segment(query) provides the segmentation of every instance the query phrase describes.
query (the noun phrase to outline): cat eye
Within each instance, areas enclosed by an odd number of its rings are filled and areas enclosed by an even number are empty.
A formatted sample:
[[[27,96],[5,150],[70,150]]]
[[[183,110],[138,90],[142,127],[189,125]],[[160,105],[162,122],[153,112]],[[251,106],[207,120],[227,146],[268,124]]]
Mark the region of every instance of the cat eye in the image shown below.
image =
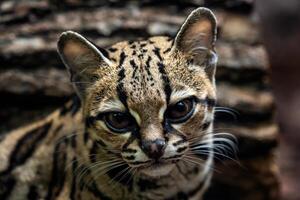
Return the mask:
[[[194,110],[195,102],[193,98],[189,98],[182,100],[174,104],[169,106],[166,112],[166,116],[168,120],[172,123],[181,123],[189,119],[192,115]]]
[[[193,98],[188,98],[178,102],[175,104],[169,106],[166,112],[166,116],[168,120],[172,123],[181,123],[185,121],[191,117],[193,113],[194,109],[195,102]]]
[[[104,115],[103,119],[106,125],[111,131],[119,133],[122,133],[130,131],[135,125],[135,122],[131,115],[121,112],[112,112],[104,114]]]

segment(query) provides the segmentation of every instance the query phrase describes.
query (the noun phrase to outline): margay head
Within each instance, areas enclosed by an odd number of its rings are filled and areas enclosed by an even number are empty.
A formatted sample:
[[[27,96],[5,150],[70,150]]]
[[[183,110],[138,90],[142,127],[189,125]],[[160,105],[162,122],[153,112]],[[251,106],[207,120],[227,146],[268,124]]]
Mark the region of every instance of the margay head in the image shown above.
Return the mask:
[[[214,79],[217,59],[215,51],[216,33],[217,29],[215,15],[209,10],[201,7],[192,12],[185,21],[174,39],[166,37],[154,37],[144,40],[120,42],[107,49],[99,48],[78,33],[68,31],[62,34],[58,43],[59,53],[69,72],[76,91],[82,102],[86,129],[88,136],[92,141],[96,141],[99,146],[96,152],[95,161],[103,159],[113,160],[120,165],[128,166],[128,170],[154,178],[169,175],[179,162],[198,163],[209,166],[212,164],[212,127],[216,94]],[[207,150],[202,153],[208,157],[204,159],[197,160],[197,154],[201,145],[205,146]]]

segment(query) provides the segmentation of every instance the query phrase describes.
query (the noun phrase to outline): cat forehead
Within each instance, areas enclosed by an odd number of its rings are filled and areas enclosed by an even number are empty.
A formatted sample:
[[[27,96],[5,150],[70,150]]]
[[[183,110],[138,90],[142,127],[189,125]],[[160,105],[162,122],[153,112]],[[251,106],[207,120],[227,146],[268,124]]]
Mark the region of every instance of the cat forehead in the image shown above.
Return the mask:
[[[168,56],[168,54],[171,50],[173,40],[167,37],[153,37],[146,40],[121,42],[114,45],[108,49],[110,59],[116,64],[117,70],[119,72],[118,83],[122,82],[122,87],[126,92],[128,97],[129,103],[146,102],[144,101],[150,99],[157,103],[164,100],[165,93],[164,88],[165,82],[162,78],[164,71],[164,64]]]
[[[142,110],[150,105],[157,110],[168,103],[172,98],[172,93],[180,94],[184,91],[185,96],[189,96],[189,91],[191,91],[190,95],[193,95],[198,92],[206,90],[205,87],[207,88],[205,83],[209,83],[205,76],[204,72],[201,76],[201,71],[194,73],[187,69],[187,62],[181,54],[176,56],[172,53],[173,39],[166,37],[153,37],[146,40],[121,42],[114,45],[107,49],[108,57],[114,64],[113,68],[108,68],[106,75],[114,78],[103,79],[99,82],[102,84],[96,84],[96,92],[101,87],[108,92],[99,93],[109,98],[115,98],[126,103],[129,107],[135,110]],[[180,99],[180,97],[176,97],[176,99]],[[94,104],[98,104],[97,100]]]
[[[160,59],[160,60],[165,59],[168,54],[171,50],[173,44],[173,40],[171,39],[172,38],[159,36],[160,37],[152,37],[144,40],[130,41],[126,41],[117,43],[111,46],[108,50],[109,59],[118,64],[125,56],[125,63],[131,59],[131,60],[135,60],[136,63],[141,63],[146,62],[149,56],[151,56],[152,60],[153,58]]]

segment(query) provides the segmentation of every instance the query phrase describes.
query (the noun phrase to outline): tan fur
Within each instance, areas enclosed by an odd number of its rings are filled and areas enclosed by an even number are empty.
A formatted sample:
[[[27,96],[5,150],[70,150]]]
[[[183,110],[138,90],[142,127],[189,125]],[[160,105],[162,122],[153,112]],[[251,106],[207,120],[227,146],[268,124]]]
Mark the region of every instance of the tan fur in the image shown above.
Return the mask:
[[[211,178],[212,152],[203,160],[195,158],[189,162],[195,138],[200,142],[206,137],[211,137],[213,114],[213,106],[206,101],[214,101],[216,97],[213,75],[208,70],[214,71],[215,63],[210,65],[207,57],[198,58],[199,54],[190,49],[201,45],[208,51],[213,52],[216,23],[212,13],[204,8],[200,8],[191,14],[192,23],[188,18],[174,41],[167,37],[152,37],[145,40],[130,42],[126,41],[115,44],[106,50],[99,50],[89,42],[77,33],[69,32],[62,34],[58,44],[59,53],[71,75],[73,84],[81,100],[81,107],[77,106],[75,101],[70,101],[61,109],[56,111],[45,119],[7,134],[6,138],[0,143],[0,183],[8,185],[0,193],[0,197],[12,199],[31,199],[33,194],[42,199],[177,199],[185,198],[199,199],[207,187]],[[105,112],[128,112],[137,123],[138,129],[120,134],[111,130],[103,119],[99,119],[99,115]],[[199,100],[193,104],[194,108],[192,116],[182,123],[165,125],[165,112],[172,105],[188,97],[192,97]],[[165,141],[164,151],[161,157],[163,164],[156,166],[149,157],[148,153],[142,147],[143,142],[152,142],[158,140]],[[123,183],[124,174],[117,176],[120,170],[115,172],[114,179],[108,172],[114,168],[105,164],[115,162],[129,167],[121,169],[125,172],[130,172],[127,183]],[[203,125],[209,122],[208,126],[203,130]],[[30,136],[33,140],[27,139],[26,135]],[[192,40],[184,40],[187,36]],[[13,159],[19,155],[19,160]],[[200,41],[196,39],[200,34]],[[159,147],[153,145],[154,150]],[[16,151],[18,155],[11,154]]]

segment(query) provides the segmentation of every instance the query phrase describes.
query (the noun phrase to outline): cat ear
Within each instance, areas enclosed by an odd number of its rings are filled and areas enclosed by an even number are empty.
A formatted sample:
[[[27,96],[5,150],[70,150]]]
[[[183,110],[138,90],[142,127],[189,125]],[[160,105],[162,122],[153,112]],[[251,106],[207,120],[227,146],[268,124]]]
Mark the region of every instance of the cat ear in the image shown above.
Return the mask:
[[[79,34],[75,32],[71,31],[66,32],[62,33],[58,41],[57,48],[58,46],[58,52],[62,60],[65,65],[71,76],[71,81],[73,84],[77,93],[82,100],[85,95],[87,87],[91,85],[98,77],[96,72],[101,66],[106,65],[112,65],[108,58],[104,56],[108,53],[104,50],[101,50],[94,45],[85,38]]]
[[[217,22],[215,17],[211,10],[202,7],[193,11],[187,18],[181,27],[179,31],[176,36],[173,48],[179,51],[185,55],[189,58],[193,65],[203,66],[211,79],[214,76],[216,63],[217,61],[217,56],[215,52],[215,46],[217,31]]]

